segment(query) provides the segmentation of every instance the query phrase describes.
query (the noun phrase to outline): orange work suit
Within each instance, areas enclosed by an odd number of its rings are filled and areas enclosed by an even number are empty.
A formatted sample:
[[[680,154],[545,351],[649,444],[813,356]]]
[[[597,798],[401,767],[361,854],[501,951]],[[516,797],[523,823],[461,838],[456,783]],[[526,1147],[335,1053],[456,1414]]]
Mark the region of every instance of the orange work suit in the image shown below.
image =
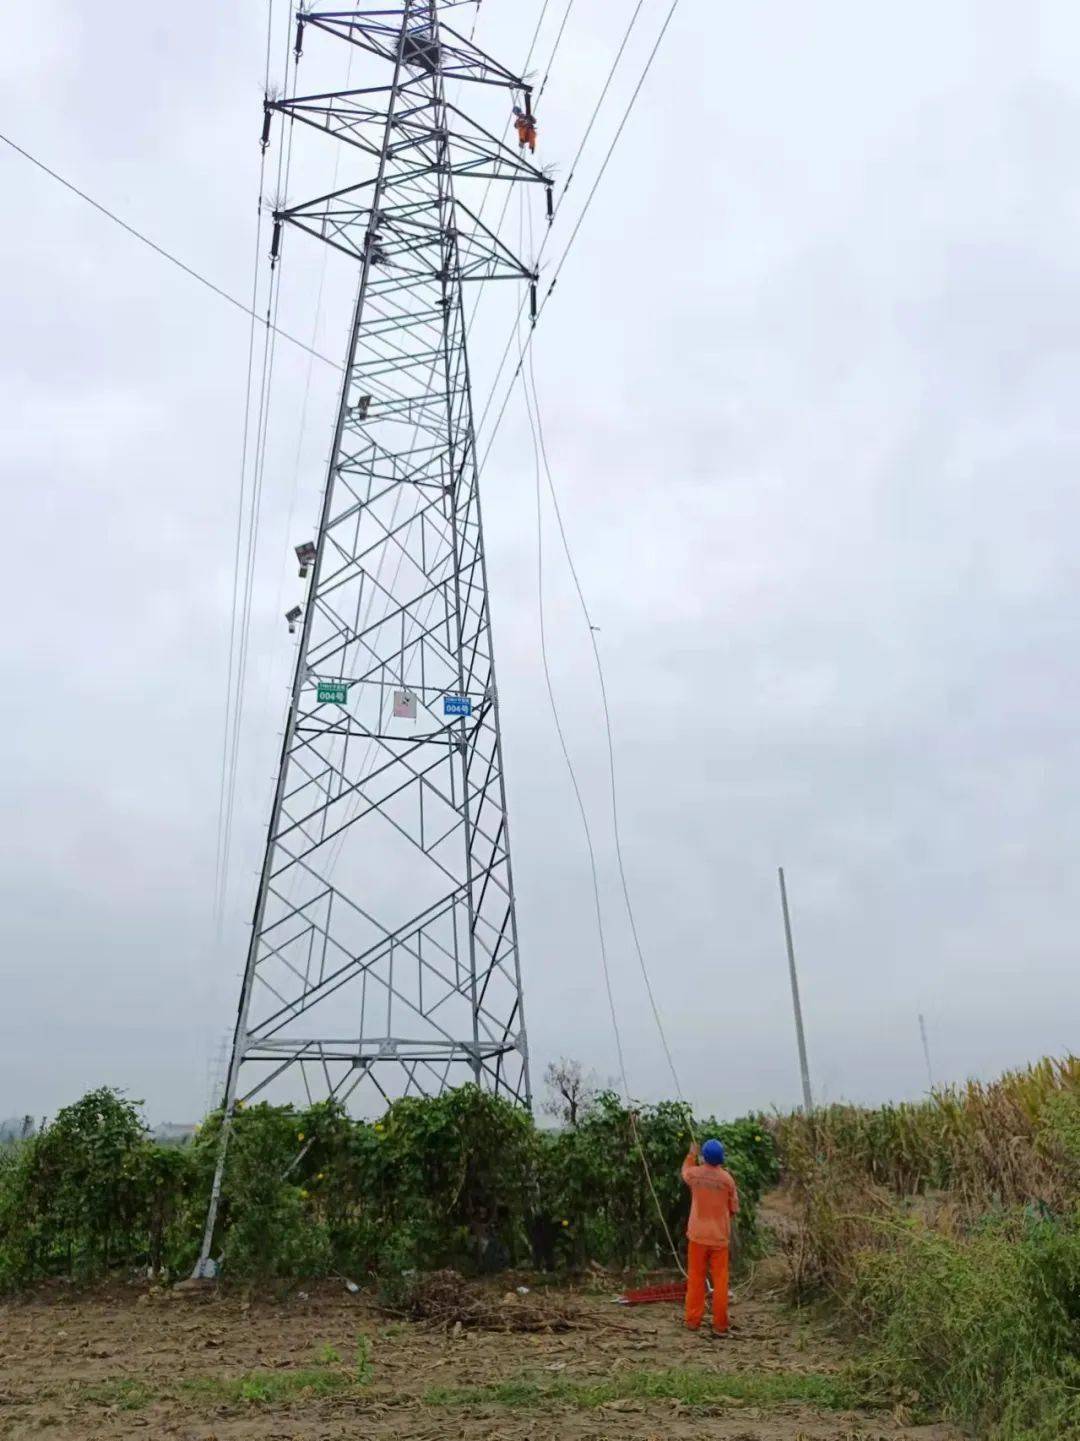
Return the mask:
[[[524,149],[527,144],[530,152],[535,154],[537,134],[536,123],[529,118],[522,116],[515,121],[515,127],[517,131],[520,149]]]
[[[738,1193],[733,1177],[724,1167],[696,1164],[696,1149],[691,1149],[680,1172],[692,1195],[691,1210],[687,1228],[688,1245],[688,1273],[685,1314],[686,1326],[696,1330],[702,1322],[705,1306],[706,1272],[711,1269],[713,1288],[713,1330],[722,1334],[728,1330],[729,1252],[731,1217],[739,1211]]]

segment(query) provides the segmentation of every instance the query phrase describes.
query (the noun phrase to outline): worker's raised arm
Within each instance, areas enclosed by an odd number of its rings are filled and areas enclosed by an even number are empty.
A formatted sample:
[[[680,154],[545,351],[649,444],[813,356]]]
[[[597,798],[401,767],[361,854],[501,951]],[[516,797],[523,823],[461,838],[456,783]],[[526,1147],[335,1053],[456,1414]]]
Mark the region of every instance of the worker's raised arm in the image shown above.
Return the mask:
[[[688,1173],[697,1166],[697,1150],[696,1145],[692,1144],[681,1168],[681,1175],[682,1179],[686,1184],[690,1185],[690,1177]]]

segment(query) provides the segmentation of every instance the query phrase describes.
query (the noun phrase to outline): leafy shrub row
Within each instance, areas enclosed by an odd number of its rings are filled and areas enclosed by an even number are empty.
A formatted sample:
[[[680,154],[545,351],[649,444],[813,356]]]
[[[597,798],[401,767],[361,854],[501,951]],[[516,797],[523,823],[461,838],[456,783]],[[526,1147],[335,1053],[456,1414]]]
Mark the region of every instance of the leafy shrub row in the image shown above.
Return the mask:
[[[678,1175],[689,1137],[686,1110],[670,1102],[629,1111],[609,1092],[592,1098],[574,1126],[550,1133],[538,1129],[529,1114],[469,1085],[436,1098],[396,1100],[379,1121],[357,1121],[329,1103],[303,1109],[258,1105],[238,1112],[231,1141],[216,1242],[228,1278],[248,1281],[341,1274],[357,1278],[416,1267],[498,1269],[508,1264],[658,1266],[672,1264],[669,1237],[681,1245],[688,1201]],[[0,1288],[13,1289],[57,1274],[83,1281],[138,1267],[176,1277],[189,1272],[196,1258],[220,1133],[220,1114],[208,1117],[191,1144],[178,1148],[153,1144],[134,1102],[103,1088],[64,1110],[36,1136],[0,1151]],[[696,1133],[721,1135],[743,1196],[742,1241],[755,1242],[755,1203],[776,1172],[772,1136],[751,1119],[725,1125],[695,1122]]]

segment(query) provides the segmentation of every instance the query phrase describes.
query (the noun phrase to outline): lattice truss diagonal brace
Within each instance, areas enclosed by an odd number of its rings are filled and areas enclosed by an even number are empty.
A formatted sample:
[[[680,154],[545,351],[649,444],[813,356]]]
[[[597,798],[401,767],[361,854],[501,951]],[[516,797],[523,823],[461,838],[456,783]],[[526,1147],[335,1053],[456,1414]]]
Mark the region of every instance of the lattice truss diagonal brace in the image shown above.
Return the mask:
[[[402,0],[369,10],[301,12],[297,39],[328,38],[354,46],[366,82],[348,90],[267,101],[267,130],[275,112],[348,149],[341,170],[350,182],[329,194],[276,211],[272,255],[278,256],[288,226],[307,232],[358,262],[359,282],[344,381],[245,976],[226,1102],[288,1087],[293,1099],[345,1098],[366,1078],[384,1095],[435,1091],[470,1078],[527,1105],[531,1101],[463,304],[465,286],[505,278],[535,287],[537,276],[482,220],[482,192],[496,182],[534,182],[551,193],[550,179],[496,134],[523,84],[443,21],[454,5]],[[446,98],[449,80],[456,94],[488,96],[494,119],[488,129]],[[319,700],[331,681],[343,685],[345,700]]]

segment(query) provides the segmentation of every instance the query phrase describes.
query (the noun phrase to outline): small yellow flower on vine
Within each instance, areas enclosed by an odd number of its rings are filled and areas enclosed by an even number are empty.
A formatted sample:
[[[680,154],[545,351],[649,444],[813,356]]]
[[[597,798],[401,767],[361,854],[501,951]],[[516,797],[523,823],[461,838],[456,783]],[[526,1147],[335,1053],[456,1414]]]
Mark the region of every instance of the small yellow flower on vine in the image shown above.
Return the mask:
[[[303,1132],[297,1132],[297,1139],[302,1142],[305,1138],[305,1137]]]
[[[570,1223],[568,1219],[563,1219],[561,1223],[563,1227],[568,1227]]]

